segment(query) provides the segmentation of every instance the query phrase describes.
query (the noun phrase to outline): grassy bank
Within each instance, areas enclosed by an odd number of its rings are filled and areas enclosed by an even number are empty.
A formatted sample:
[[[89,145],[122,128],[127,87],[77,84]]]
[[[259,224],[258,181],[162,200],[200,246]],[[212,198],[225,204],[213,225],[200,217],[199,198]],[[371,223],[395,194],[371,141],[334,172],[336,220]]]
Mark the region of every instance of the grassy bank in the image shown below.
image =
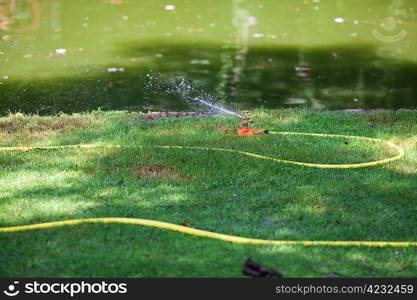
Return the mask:
[[[46,117],[15,115],[0,118],[0,146],[90,144],[122,144],[130,147],[107,149],[93,149],[37,150],[21,152],[0,152],[0,227],[69,219],[95,217],[134,217],[159,220],[179,224],[186,220],[194,227],[234,235],[267,239],[298,240],[350,240],[417,241],[417,112],[358,114],[336,113],[313,113],[302,110],[286,110],[254,111],[255,127],[277,131],[331,133],[375,137],[390,140],[402,146],[407,153],[402,160],[377,167],[345,170],[323,170],[278,163],[214,151],[158,149],[150,147],[140,148],[134,145],[178,145],[232,148],[292,160],[320,163],[357,163],[393,156],[394,152],[382,144],[353,139],[266,135],[257,137],[240,138],[224,135],[217,128],[239,126],[240,121],[233,117],[167,118],[144,120],[130,112],[96,112],[87,114]],[[0,233],[0,276],[83,276],[210,277],[240,277],[244,260],[250,257],[264,265],[278,270],[288,277],[320,277],[343,276],[352,277],[417,276],[417,248],[396,248],[272,246],[238,245],[156,229],[126,225],[87,225],[14,233]]]

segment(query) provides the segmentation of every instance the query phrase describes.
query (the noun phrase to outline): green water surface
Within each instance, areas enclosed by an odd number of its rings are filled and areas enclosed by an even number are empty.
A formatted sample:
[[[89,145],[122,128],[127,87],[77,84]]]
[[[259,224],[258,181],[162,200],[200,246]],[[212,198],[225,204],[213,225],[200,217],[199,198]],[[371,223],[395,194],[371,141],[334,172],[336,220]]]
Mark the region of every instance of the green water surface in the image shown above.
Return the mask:
[[[216,0],[170,0],[164,1],[142,0],[0,0],[0,114],[17,111],[44,114],[85,111],[99,108],[124,110],[159,111],[190,109],[180,95],[163,92],[157,85],[147,86],[147,74],[154,74],[160,83],[173,82],[184,79],[211,94],[219,101],[237,109],[261,107],[271,108],[295,106],[307,106],[315,109],[380,108],[417,108],[417,0]]]

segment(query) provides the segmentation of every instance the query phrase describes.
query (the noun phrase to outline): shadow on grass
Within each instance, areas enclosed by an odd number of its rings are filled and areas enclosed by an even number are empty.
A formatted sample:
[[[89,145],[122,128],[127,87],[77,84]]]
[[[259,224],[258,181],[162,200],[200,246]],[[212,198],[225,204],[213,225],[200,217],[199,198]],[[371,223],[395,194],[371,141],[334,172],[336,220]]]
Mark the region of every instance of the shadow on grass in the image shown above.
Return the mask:
[[[64,276],[105,277],[233,277],[242,276],[241,271],[244,260],[248,257],[253,257],[265,265],[280,270],[286,277],[301,276],[328,277],[333,272],[339,276],[382,277],[411,276],[416,272],[415,262],[411,259],[413,252],[409,249],[384,248],[378,249],[362,248],[300,247],[277,247],[237,245],[148,228],[140,228],[127,225],[83,225],[75,227],[70,227],[5,235],[1,235],[2,243],[8,246],[1,249],[1,276],[14,276],[59,277]]]
[[[191,151],[176,152],[158,151],[144,156],[141,149],[113,149],[96,158],[89,158],[82,167],[83,176],[74,176],[64,180],[63,185],[68,187],[48,185],[37,188],[19,188],[7,199],[2,200],[11,203],[12,199],[34,199],[41,202],[50,201],[59,203],[60,196],[75,202],[88,200],[94,203],[87,211],[76,211],[66,218],[114,216],[149,218],[180,224],[185,219],[200,228],[237,235],[271,239],[354,240],[415,240],[417,235],[414,229],[416,211],[414,206],[415,194],[413,183],[415,177],[393,171],[385,167],[353,170],[320,170],[276,164],[271,165],[268,161],[245,159],[232,154],[201,153],[197,155]],[[157,163],[174,167],[194,180],[190,181],[167,179],[136,179],[131,172],[132,165]],[[57,217],[48,214],[47,220],[66,219],[65,215]],[[26,219],[25,224],[41,221],[38,214],[36,220]],[[92,167],[95,171],[90,175]]]
[[[29,224],[48,221],[94,217],[135,217],[159,220],[179,224],[186,220],[193,226],[222,233],[256,238],[294,240],[375,240],[416,241],[415,220],[415,176],[395,171],[388,164],[380,167],[351,170],[320,170],[250,159],[228,153],[184,151],[144,150],[133,148],[90,151],[82,161],[59,163],[55,168],[56,172],[75,171],[79,173],[67,177],[58,184],[37,182],[34,187],[16,188],[0,201],[6,205],[22,205],[20,209],[34,211],[11,222],[3,222],[2,226]],[[413,276],[417,273],[416,249],[383,248],[281,247],[236,245],[155,229],[124,225],[87,225],[1,235],[0,274],[11,276],[152,276],[196,276],[200,277],[241,276],[241,267],[246,257],[252,257],[291,276],[327,276],[334,271],[346,276]],[[135,179],[130,168],[138,164],[171,166],[193,180],[151,179]],[[155,126],[167,127],[167,123],[178,129],[179,122],[162,119],[161,123],[137,123],[112,126],[115,132],[124,132],[125,136],[115,134],[113,138],[141,142],[140,137]],[[305,127],[313,131],[320,131],[313,117],[304,116],[284,126],[299,129]],[[340,131],[361,130],[364,126],[352,126],[353,120],[349,119],[337,127]],[[54,161],[49,159],[47,163],[33,166],[38,172],[48,174]],[[37,204],[57,206],[62,205],[62,210],[42,211]],[[97,140],[101,134],[96,132],[91,135],[82,135],[74,138]],[[40,154],[25,153],[31,161],[39,161]],[[79,204],[76,209],[66,211],[65,206]],[[170,136],[166,135],[159,143],[164,143]],[[188,135],[188,142],[198,142]],[[24,199],[29,199],[29,206],[23,203]],[[51,154],[49,158],[64,156]],[[114,135],[107,135],[110,141]],[[139,127],[140,134],[134,131]]]

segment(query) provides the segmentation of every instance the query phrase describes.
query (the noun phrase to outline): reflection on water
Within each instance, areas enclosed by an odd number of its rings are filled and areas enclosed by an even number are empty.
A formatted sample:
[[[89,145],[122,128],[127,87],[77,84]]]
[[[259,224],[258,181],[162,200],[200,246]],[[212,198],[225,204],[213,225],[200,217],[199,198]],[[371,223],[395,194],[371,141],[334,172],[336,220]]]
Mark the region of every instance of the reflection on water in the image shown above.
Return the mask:
[[[26,0],[22,1],[10,0],[3,0],[0,9],[0,30],[12,33],[1,36],[3,40],[8,40],[22,37],[26,40],[33,40],[32,36],[24,33],[40,29],[41,23],[41,6],[39,0]]]
[[[187,109],[187,103],[178,97],[165,93],[149,92],[146,88],[146,73],[155,72],[166,82],[184,79],[213,94],[228,107],[232,103],[240,108],[306,106],[316,109],[371,108],[417,108],[417,50],[417,5],[414,0],[337,0],[333,1],[313,0],[250,1],[246,0],[219,1],[211,0],[173,0],[168,3],[156,1],[90,0],[0,0],[0,114],[10,111],[35,112],[43,114],[80,111],[95,109],[172,110]]]

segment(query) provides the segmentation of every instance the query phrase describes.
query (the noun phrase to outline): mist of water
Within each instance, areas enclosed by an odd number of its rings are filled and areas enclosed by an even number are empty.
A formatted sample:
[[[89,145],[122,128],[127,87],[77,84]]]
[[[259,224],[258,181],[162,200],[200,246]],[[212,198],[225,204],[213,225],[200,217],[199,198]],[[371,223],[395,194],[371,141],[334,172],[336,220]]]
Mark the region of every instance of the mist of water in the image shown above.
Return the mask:
[[[193,111],[204,113],[219,114],[226,114],[235,116],[239,118],[243,117],[237,112],[218,103],[219,102],[215,95],[204,90],[197,85],[184,79],[163,81],[156,75],[148,74],[146,85],[148,91],[154,94],[164,94],[171,97],[177,97],[186,102]]]
[[[211,108],[220,113],[228,114],[236,116],[240,118],[242,118],[242,116],[236,112],[230,110],[223,107],[218,104],[215,104],[198,98],[194,98],[194,100],[199,102],[204,105]]]

